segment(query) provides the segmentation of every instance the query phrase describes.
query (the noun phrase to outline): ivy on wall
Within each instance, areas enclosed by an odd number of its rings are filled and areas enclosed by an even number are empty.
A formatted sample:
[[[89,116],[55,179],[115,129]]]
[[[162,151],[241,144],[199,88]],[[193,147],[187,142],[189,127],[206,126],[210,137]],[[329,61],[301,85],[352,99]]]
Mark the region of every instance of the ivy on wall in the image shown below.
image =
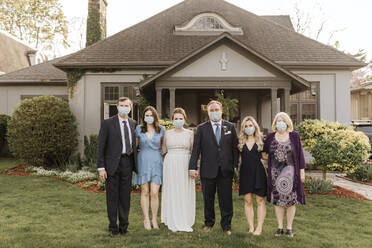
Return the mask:
[[[91,8],[88,12],[87,24],[86,39],[86,47],[87,47],[101,40],[102,38],[102,32],[100,22],[100,14],[99,9],[93,8]]]
[[[121,69],[111,68],[101,68],[99,69],[76,69],[70,70],[66,73],[67,77],[67,86],[70,94],[70,98],[72,98],[74,95],[75,88],[78,82],[85,74],[85,73],[90,72],[96,73],[103,72],[114,72],[119,70]]]
[[[76,69],[78,70],[71,70],[66,73],[67,77],[67,87],[69,91],[70,95],[70,98],[72,98],[74,94],[75,88],[77,84],[77,83],[82,77],[85,73],[85,71],[84,70],[80,70]]]

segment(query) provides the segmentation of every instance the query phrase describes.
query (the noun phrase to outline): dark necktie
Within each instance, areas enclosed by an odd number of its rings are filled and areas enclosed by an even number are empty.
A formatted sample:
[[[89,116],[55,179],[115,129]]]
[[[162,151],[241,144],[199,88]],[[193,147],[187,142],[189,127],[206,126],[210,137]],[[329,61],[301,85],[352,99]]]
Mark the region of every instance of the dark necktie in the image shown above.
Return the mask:
[[[132,148],[130,144],[129,133],[128,127],[127,125],[127,121],[125,120],[123,121],[124,129],[125,144],[126,150],[126,154],[129,155],[132,153]]]

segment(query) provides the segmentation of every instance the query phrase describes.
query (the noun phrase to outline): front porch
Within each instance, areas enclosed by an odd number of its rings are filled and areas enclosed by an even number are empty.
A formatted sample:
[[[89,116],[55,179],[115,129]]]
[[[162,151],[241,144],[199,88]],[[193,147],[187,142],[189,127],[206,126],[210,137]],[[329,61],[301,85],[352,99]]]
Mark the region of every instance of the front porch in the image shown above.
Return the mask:
[[[254,117],[265,132],[271,129],[271,124],[276,114],[281,111],[289,113],[289,108],[290,88],[286,87],[280,88],[271,87],[261,88],[257,87],[235,88],[221,89],[223,88],[196,88],[193,86],[192,88],[156,87],[156,107],[159,114],[163,118],[170,119],[172,113],[175,107],[180,107],[184,108],[188,116],[188,122],[189,126],[194,127],[208,119],[206,112],[202,110],[202,105],[206,105],[211,99],[216,99],[216,93],[222,93],[227,97],[239,100],[238,116],[229,121],[236,123],[237,129],[240,129],[240,121],[246,116],[250,115]]]

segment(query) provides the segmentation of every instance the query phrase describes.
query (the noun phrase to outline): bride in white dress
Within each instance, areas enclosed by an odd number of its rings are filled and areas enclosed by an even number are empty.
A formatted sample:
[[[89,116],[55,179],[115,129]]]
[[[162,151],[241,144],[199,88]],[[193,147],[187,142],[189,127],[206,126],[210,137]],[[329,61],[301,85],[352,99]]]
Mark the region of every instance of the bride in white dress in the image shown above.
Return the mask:
[[[166,131],[163,142],[163,152],[166,153],[163,164],[163,180],[161,206],[161,222],[168,226],[169,229],[174,232],[178,231],[191,232],[193,231],[192,227],[195,221],[195,180],[190,177],[188,170],[189,162],[193,141],[193,131],[182,128],[187,118],[185,112],[182,108],[176,108],[173,113],[172,119],[175,127],[176,128]]]

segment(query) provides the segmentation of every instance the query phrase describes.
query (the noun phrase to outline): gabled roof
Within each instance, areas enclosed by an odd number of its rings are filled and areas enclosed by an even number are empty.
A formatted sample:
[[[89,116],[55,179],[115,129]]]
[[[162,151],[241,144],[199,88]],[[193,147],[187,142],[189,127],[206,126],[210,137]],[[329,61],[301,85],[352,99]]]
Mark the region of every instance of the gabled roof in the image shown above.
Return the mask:
[[[286,27],[294,31],[294,29],[293,24],[289,15],[261,15],[260,17],[264,18],[269,21],[274,22],[281,25]]]
[[[170,72],[174,69],[181,65],[203,51],[207,49],[213,45],[223,41],[224,40],[228,40],[234,43],[256,57],[268,64],[288,77],[291,78],[295,85],[296,86],[294,91],[299,91],[307,89],[310,87],[310,83],[304,79],[297,75],[283,68],[279,65],[264,56],[253,49],[247,46],[228,33],[224,33],[211,42],[200,48],[194,51],[187,56],[181,59],[172,65],[149,78],[141,83],[140,86],[142,88],[164,75]]]
[[[195,50],[214,40],[217,36],[183,36],[173,35],[174,27],[187,22],[200,13],[209,12],[217,13],[233,26],[238,26],[243,29],[244,35],[236,35],[236,39],[273,61],[282,65],[310,65],[333,66],[342,66],[350,68],[358,68],[366,65],[360,61],[333,48],[306,37],[283,25],[272,21],[267,17],[261,17],[222,0],[186,0],[150,18],[65,58],[55,65],[60,68],[67,69],[77,67],[100,67],[145,66],[168,66],[179,60]]]
[[[28,54],[35,54],[36,51],[10,35],[4,32],[0,31],[0,72],[8,73],[22,68],[30,66],[30,62],[29,59]]]
[[[52,65],[65,57],[55,59],[39,64],[29,67],[24,68],[13,72],[2,75],[0,75],[0,85],[8,83],[43,83],[48,84],[55,83],[66,84],[66,73]]]

